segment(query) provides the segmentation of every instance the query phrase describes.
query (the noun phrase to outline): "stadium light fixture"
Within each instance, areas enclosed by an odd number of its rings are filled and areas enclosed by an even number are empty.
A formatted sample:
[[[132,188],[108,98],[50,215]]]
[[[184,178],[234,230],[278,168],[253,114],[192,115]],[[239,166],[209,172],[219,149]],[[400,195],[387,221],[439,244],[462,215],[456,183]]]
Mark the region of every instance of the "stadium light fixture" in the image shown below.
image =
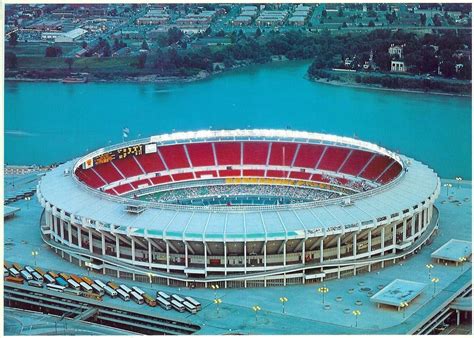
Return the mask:
[[[219,285],[217,284],[212,284],[210,285],[211,289],[215,290],[214,291],[214,298],[217,299],[217,290],[219,289]]]
[[[147,274],[149,278],[149,282],[151,286],[152,284],[152,273],[147,273]]]
[[[433,297],[435,296],[436,290],[436,285],[440,280],[441,279],[435,277],[431,279],[431,283],[432,282],[434,287],[433,288]]]
[[[457,187],[459,190],[460,184],[460,182],[463,180],[462,177],[458,176],[456,177],[455,178],[456,182],[457,180]]]
[[[402,308],[403,312],[403,318],[405,318],[405,312],[406,308],[410,305],[409,304],[408,302],[401,302],[400,304],[400,308]]]
[[[428,276],[429,274],[428,278],[431,279],[431,269],[435,268],[434,267],[434,265],[430,264],[426,264],[426,268],[428,269]]]
[[[324,306],[325,302],[325,294],[329,292],[329,288],[325,287],[325,285],[323,285],[323,287],[318,288],[318,292],[322,294],[322,303]]]
[[[464,265],[463,263],[468,260],[467,259],[465,256],[459,258],[459,263],[461,266],[461,272],[463,272],[463,265]]]
[[[355,327],[359,326],[358,325],[358,316],[362,315],[361,314],[361,311],[359,310],[356,310],[352,311],[352,313],[355,317]]]
[[[280,297],[279,299],[282,304],[282,312],[284,315],[285,311],[285,304],[288,300],[288,298],[286,297]]]
[[[40,253],[36,250],[33,250],[31,253],[31,254],[34,258],[34,263],[35,267],[37,265],[36,256],[40,255],[38,254]]]
[[[447,196],[449,195],[449,188],[453,187],[452,186],[452,184],[450,183],[446,183],[442,185],[445,187],[446,187],[446,195],[447,193],[446,197]]]
[[[256,305],[252,307],[252,309],[255,313],[255,316],[257,322],[257,315],[260,310],[261,312],[261,307],[260,307],[257,305]]]
[[[219,306],[222,302],[223,301],[219,298],[215,298],[214,300],[214,304],[216,304],[216,309],[218,315],[219,313]]]

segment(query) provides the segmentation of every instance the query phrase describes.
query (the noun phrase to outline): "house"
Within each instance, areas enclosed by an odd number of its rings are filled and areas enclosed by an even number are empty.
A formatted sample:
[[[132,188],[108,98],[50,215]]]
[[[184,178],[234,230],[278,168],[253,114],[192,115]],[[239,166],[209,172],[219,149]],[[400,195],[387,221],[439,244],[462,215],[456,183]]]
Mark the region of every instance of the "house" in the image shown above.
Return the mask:
[[[402,61],[398,61],[392,60],[391,63],[391,72],[404,72],[408,71],[406,69],[405,63]]]
[[[403,50],[403,46],[402,46],[391,44],[391,46],[389,48],[388,52],[390,55],[391,56],[398,56],[399,59],[403,58],[402,57]]]

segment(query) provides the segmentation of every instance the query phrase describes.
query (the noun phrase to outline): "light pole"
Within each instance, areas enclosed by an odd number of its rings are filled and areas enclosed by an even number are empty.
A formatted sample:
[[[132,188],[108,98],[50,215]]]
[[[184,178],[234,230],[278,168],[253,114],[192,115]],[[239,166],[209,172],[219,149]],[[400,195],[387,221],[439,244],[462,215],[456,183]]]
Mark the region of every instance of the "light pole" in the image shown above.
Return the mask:
[[[318,288],[318,292],[322,293],[322,303],[324,306],[325,302],[325,295],[328,291],[329,293],[329,288],[325,287],[325,285],[322,287]]]
[[[149,278],[150,288],[152,285],[152,273],[147,273],[147,274]]]
[[[31,254],[34,258],[34,262],[35,268],[37,264],[36,260],[36,256],[40,255],[38,254],[40,253],[36,250],[33,250],[31,253]]]
[[[446,183],[442,185],[445,187],[446,187],[446,195],[447,193],[446,197],[447,196],[449,195],[449,188],[453,187],[452,186],[452,184],[450,183]]]
[[[403,310],[403,318],[405,318],[405,311],[409,304],[407,303],[409,302],[402,302],[401,301],[400,306]]]
[[[219,304],[223,303],[221,302],[223,301],[219,298],[215,298],[217,299],[214,299],[214,302],[216,305],[217,316],[219,313]]]
[[[463,180],[462,177],[458,176],[459,177],[455,177],[455,179],[457,182],[457,187],[459,190],[460,184],[460,182]]]
[[[284,315],[285,311],[285,304],[288,300],[288,298],[284,297],[280,297],[279,299],[282,304],[282,312]]]
[[[461,266],[461,272],[463,272],[463,263],[468,259],[464,256],[459,258],[459,262]]]
[[[27,196],[29,197],[25,197],[24,200],[26,201],[27,209],[29,209],[29,200],[31,200],[31,197]]]
[[[359,310],[356,310],[352,311],[352,313],[355,317],[355,327],[359,326],[358,325],[358,316],[362,315],[361,314],[361,311]]]
[[[428,276],[429,274],[428,278],[431,279],[431,269],[435,268],[434,267],[434,265],[430,264],[426,264],[426,268],[428,269]]]
[[[434,277],[436,278],[432,278],[431,280],[433,284],[434,288],[433,286],[433,297],[435,296],[436,290],[436,285],[440,280],[441,279]]]
[[[257,315],[258,311],[261,311],[261,308],[257,305],[256,305],[252,307],[252,309],[255,313],[255,316],[257,322]]]
[[[217,284],[213,284],[209,287],[214,290],[214,298],[217,299],[217,290],[219,289],[219,285]]]

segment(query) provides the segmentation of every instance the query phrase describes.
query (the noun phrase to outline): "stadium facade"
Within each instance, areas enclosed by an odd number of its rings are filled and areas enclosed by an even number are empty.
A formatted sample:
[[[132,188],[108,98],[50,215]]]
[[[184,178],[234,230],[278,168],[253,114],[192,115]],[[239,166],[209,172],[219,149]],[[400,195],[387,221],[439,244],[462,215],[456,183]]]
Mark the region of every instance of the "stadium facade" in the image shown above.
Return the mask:
[[[160,135],[103,148],[61,165],[46,174],[37,186],[38,197],[44,209],[41,224],[42,239],[54,250],[66,259],[99,272],[123,278],[185,286],[218,284],[222,287],[267,286],[307,283],[369,271],[393,264],[417,252],[437,229],[438,213],[434,203],[440,192],[440,180],[434,171],[422,163],[374,144],[351,138],[323,134],[284,130],[211,130]],[[234,192],[249,191],[238,187],[251,186],[252,196],[232,196]],[[290,196],[282,196],[282,187],[287,187]],[[256,203],[261,198],[269,203]],[[167,200],[160,199],[166,193]]]

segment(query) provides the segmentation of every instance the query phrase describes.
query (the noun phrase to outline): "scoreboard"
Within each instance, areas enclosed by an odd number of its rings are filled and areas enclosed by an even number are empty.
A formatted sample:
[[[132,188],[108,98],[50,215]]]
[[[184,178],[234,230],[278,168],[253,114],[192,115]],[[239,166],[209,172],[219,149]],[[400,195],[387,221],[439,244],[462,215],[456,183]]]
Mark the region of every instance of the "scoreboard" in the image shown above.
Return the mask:
[[[143,154],[145,145],[141,144],[140,145],[136,145],[123,148],[114,150],[100,155],[94,158],[94,165],[96,165],[108,163],[114,160],[120,159],[124,159],[128,157],[133,155],[138,156]]]

